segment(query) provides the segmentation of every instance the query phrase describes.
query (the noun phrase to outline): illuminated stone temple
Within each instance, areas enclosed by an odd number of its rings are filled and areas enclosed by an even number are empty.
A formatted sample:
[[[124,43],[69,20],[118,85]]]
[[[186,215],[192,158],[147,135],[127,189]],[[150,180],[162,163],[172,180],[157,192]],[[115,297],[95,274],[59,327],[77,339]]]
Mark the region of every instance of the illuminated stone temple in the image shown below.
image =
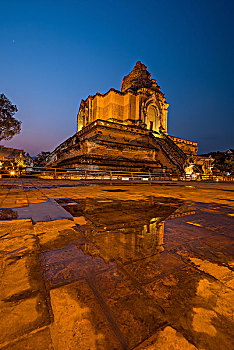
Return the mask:
[[[46,165],[67,168],[94,170],[147,171],[154,173],[182,174],[197,152],[197,143],[187,140],[168,135],[167,124],[168,104],[165,97],[155,79],[151,78],[146,66],[139,61],[128,75],[123,78],[121,85],[121,92],[112,88],[104,94],[98,93],[88,96],[85,100],[81,100],[79,111],[77,117],[77,133],[71,137],[57,147],[46,159]]]

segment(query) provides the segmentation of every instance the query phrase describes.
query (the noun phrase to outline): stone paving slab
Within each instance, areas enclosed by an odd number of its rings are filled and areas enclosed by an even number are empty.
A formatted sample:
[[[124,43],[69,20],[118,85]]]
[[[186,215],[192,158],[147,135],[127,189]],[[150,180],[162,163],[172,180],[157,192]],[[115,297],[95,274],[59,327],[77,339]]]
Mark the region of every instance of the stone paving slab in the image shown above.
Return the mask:
[[[181,334],[173,328],[169,326],[168,326],[161,330],[159,331],[153,336],[138,347],[134,349],[137,350],[155,350],[162,349],[171,350],[169,349],[178,350],[196,350],[197,348],[186,340],[183,336],[182,334]]]
[[[37,222],[34,226],[34,231],[39,241],[40,246],[42,250],[48,250],[52,249],[56,245],[57,249],[61,246],[64,247],[64,245],[68,244],[72,241],[78,240],[78,233],[75,229],[75,222],[67,219],[57,219],[59,220],[44,222]]]
[[[27,265],[29,262],[27,257],[23,257],[19,259],[7,259],[5,262],[5,267],[2,276],[0,295],[1,300],[6,301],[23,294],[29,294],[31,291],[31,287],[29,279],[29,273],[27,267]]]
[[[19,219],[24,219],[31,218],[33,223],[45,221],[46,222],[61,219],[73,219],[72,215],[71,215],[59,205],[58,205],[56,201],[52,199],[50,199],[46,202],[40,203],[29,203],[28,207],[22,208],[17,208],[15,209],[18,214]]]
[[[47,327],[38,331],[29,333],[28,336],[22,338],[14,342],[10,343],[3,347],[0,347],[1,350],[53,350],[54,348],[52,344],[50,333],[50,331],[48,327]]]
[[[92,292],[85,281],[80,281],[57,289],[51,290],[50,294],[52,307],[54,312],[54,322],[51,328],[51,333],[53,342],[55,349],[79,349],[83,350],[90,349],[121,349],[125,346],[122,339],[118,339],[119,334],[115,327],[113,330],[109,325],[103,311]]]
[[[12,302],[0,302],[0,344],[3,344],[7,341],[17,338],[49,323],[49,317],[46,304],[42,298],[38,295],[33,297]]]
[[[58,349],[83,349],[98,350],[123,349],[128,350],[179,349],[232,350],[233,338],[234,287],[233,278],[234,254],[232,244],[233,238],[234,184],[186,183],[128,186],[80,186],[76,181],[67,181],[27,179],[1,179],[0,185],[3,189],[1,207],[28,213],[27,219],[22,220],[20,214],[17,219],[0,221],[0,276],[1,280],[0,295],[0,349]],[[152,215],[144,203],[152,201],[152,197],[157,198]],[[170,206],[172,215],[166,215]],[[188,209],[183,209],[185,203]]]

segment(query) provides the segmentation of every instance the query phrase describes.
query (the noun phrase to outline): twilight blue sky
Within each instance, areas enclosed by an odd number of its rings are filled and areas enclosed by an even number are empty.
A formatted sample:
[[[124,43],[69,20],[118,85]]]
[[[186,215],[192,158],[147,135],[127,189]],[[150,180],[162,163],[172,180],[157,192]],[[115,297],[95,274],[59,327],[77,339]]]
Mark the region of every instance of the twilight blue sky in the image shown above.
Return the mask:
[[[147,67],[157,81],[165,95],[169,104],[169,134],[199,142],[199,153],[234,148],[234,103],[233,99],[234,85],[233,65],[234,61],[234,31],[233,27],[234,1],[222,0],[103,0],[24,1],[0,0],[0,25],[1,43],[0,66],[0,92],[4,93],[19,109],[16,118],[22,121],[22,132],[10,141],[0,143],[8,146],[22,148],[33,156],[41,151],[51,151],[60,143],[76,132],[76,117],[81,99],[97,92],[104,93],[112,87],[119,90],[123,76],[129,73],[136,61],[141,60]]]

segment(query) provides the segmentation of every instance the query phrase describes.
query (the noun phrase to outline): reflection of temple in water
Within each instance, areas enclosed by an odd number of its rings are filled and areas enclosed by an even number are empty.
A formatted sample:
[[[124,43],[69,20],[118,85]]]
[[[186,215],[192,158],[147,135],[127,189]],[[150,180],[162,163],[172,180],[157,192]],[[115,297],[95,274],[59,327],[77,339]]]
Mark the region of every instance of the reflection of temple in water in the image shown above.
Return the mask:
[[[164,221],[195,213],[190,208],[183,206],[182,201],[170,198],[150,197],[145,200],[138,201],[98,200],[87,198],[78,200],[69,205],[69,201],[63,200],[58,202],[75,217],[85,217],[86,225],[77,225],[76,229],[61,231],[61,240],[54,244],[54,249],[43,253],[43,261],[46,268],[46,276],[51,286],[69,283],[73,281],[92,278],[96,274],[117,270],[124,278],[136,280],[140,283],[148,283],[156,277],[162,267],[174,264],[168,256],[168,252],[164,248]]]
[[[84,253],[92,255],[92,249],[90,250],[90,241],[98,248],[98,255],[107,263],[113,261],[118,261],[125,263],[147,257],[163,251],[164,222],[163,221],[159,223],[155,222],[142,226],[140,226],[130,231],[128,228],[113,231],[109,231],[104,233],[96,232],[89,228],[85,230],[84,233],[89,242],[85,247],[81,247]]]
[[[135,207],[131,200],[120,204],[123,206],[119,209],[119,204],[109,203],[95,203],[99,208],[96,207],[94,202],[88,200],[84,209],[83,215],[88,220],[88,224],[83,233],[86,239],[87,244],[80,246],[83,252],[88,255],[101,257],[107,263],[113,261],[125,264],[160,254],[163,250],[164,224],[166,220],[178,217],[194,214],[194,212],[175,203],[171,205],[165,204],[156,204],[154,198],[151,198],[150,201],[143,201]],[[94,254],[93,244],[96,248]]]

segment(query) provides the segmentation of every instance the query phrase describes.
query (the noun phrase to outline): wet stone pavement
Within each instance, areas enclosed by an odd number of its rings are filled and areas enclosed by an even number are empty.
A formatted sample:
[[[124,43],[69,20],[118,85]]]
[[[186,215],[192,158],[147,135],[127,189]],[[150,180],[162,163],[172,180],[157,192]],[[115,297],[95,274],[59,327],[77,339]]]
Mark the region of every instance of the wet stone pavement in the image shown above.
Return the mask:
[[[137,350],[176,349],[233,349],[234,340],[233,331],[234,287],[233,270],[234,264],[233,233],[234,223],[233,196],[234,186],[230,183],[185,183],[126,186],[80,186],[78,182],[34,179],[1,179],[0,185],[0,350],[36,349],[40,350],[51,349],[133,349]]]

